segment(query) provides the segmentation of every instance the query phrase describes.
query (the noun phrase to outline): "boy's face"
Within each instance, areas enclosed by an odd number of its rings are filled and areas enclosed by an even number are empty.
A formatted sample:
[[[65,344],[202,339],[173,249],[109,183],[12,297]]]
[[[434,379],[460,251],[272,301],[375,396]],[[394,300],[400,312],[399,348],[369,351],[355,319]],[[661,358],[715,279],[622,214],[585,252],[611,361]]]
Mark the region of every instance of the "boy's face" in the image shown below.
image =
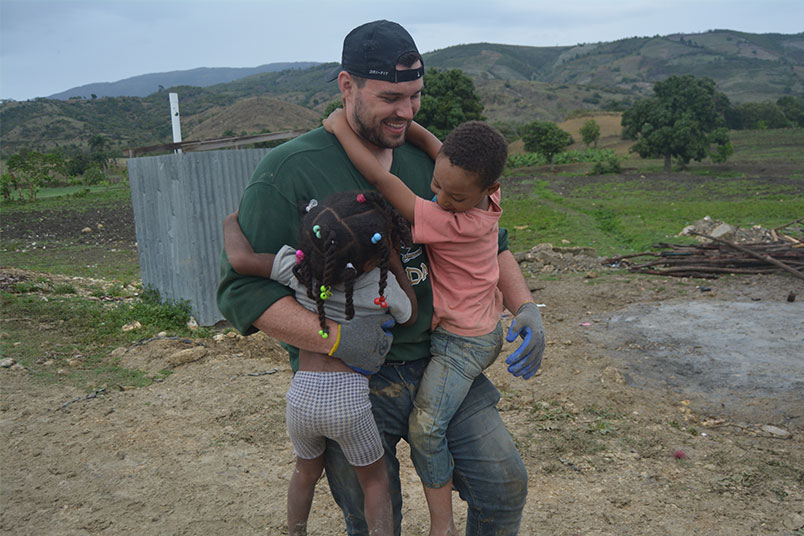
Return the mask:
[[[447,156],[441,154],[437,157],[430,189],[437,195],[436,201],[442,209],[454,212],[463,212],[475,207],[486,209],[486,198],[495,192],[499,187],[498,181],[488,188],[481,188],[477,175],[452,164]]]

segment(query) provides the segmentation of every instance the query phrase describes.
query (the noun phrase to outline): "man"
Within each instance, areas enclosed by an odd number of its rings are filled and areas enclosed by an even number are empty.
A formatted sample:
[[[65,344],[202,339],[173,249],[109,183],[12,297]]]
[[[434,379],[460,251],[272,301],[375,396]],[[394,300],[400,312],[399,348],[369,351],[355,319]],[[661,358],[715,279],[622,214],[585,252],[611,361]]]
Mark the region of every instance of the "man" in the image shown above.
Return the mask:
[[[218,304],[225,317],[243,334],[260,330],[290,345],[291,363],[295,371],[299,347],[340,358],[351,367],[376,373],[371,377],[371,404],[386,450],[396,533],[401,533],[401,496],[396,444],[408,434],[408,419],[419,382],[429,359],[429,330],[432,317],[432,295],[424,247],[415,247],[402,252],[403,262],[417,294],[419,317],[413,326],[385,331],[381,320],[368,319],[339,325],[330,321],[330,339],[320,338],[318,316],[300,307],[287,288],[265,279],[239,276],[223,258],[223,279],[218,291]],[[377,20],[354,29],[345,37],[341,65],[330,78],[337,78],[349,124],[378,159],[393,173],[403,179],[417,195],[429,197],[433,163],[424,153],[405,143],[405,133],[420,105],[424,67],[414,41],[401,25]],[[261,161],[244,193],[239,210],[239,224],[257,252],[276,252],[283,244],[296,244],[300,214],[305,205],[337,191],[373,189],[354,167],[335,137],[319,128],[275,149]],[[527,493],[527,475],[523,462],[495,407],[500,395],[485,376],[478,377],[449,426],[447,437],[455,464],[453,485],[468,503],[467,534],[517,534]],[[505,307],[517,313],[509,340],[520,334],[525,341],[507,360],[513,373],[528,379],[539,367],[545,343],[540,316],[513,256],[507,249],[507,235],[503,230],[499,242],[500,287]],[[327,442],[326,472],[332,494],[344,513],[348,534],[366,534],[362,493],[354,473],[335,442]]]

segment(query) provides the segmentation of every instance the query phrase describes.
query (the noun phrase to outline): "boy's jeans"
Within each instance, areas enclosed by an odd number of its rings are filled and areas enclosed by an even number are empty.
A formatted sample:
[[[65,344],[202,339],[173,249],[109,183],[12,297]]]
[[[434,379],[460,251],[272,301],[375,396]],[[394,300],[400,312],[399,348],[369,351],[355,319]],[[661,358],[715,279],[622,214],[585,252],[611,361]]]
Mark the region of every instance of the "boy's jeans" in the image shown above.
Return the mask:
[[[527,493],[527,473],[523,462],[496,409],[500,394],[482,373],[475,380],[447,429],[447,439],[454,462],[453,485],[468,505],[466,534],[474,536],[497,535],[514,535],[518,533]],[[402,499],[396,445],[401,438],[407,440],[409,417],[421,378],[429,360],[423,359],[400,365],[386,365],[370,379],[372,409],[384,443],[386,464],[388,468],[396,535],[401,535]],[[328,440],[325,455],[326,473],[333,496],[344,513],[348,535],[368,535],[363,513],[363,494],[352,467],[347,463],[336,442]]]
[[[424,485],[430,488],[441,488],[452,479],[453,461],[447,446],[446,431],[450,421],[467,394],[473,382],[498,356],[502,347],[503,334],[500,321],[493,331],[483,336],[460,336],[439,327],[431,334],[431,359],[422,378],[414,403],[414,408],[410,417],[409,440],[411,447],[411,458]]]

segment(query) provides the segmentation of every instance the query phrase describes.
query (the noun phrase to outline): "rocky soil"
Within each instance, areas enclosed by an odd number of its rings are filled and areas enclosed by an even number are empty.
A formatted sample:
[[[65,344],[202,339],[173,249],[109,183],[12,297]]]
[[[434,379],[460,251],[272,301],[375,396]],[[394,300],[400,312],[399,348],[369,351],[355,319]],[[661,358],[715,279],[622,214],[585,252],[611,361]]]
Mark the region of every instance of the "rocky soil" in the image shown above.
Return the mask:
[[[789,275],[723,277],[713,281],[646,276],[605,269],[590,252],[541,246],[523,264],[537,303],[542,304],[548,343],[542,372],[528,382],[512,377],[499,359],[487,372],[502,393],[499,409],[529,470],[529,493],[521,535],[804,535],[804,396],[802,300],[785,301],[791,290],[804,297],[802,283]],[[0,368],[0,534],[75,535],[138,535],[285,534],[285,492],[294,461],[284,424],[284,394],[292,377],[285,355],[275,340],[258,335],[179,340],[163,337],[122,348],[109,348],[109,359],[143,371],[173,369],[168,377],[147,387],[110,386],[105,391],[89,394],[64,386],[38,383],[24,367]],[[403,534],[427,534],[428,521],[424,498],[404,444],[400,445],[404,502]],[[344,522],[323,481],[318,484],[309,534],[343,534]],[[116,217],[98,215],[110,245],[132,244],[132,237],[111,235],[126,214],[116,213]],[[38,275],[2,267],[3,280]],[[455,507],[460,527],[465,520],[465,506],[455,495]],[[3,224],[3,237],[10,238],[15,225]],[[75,235],[91,224],[83,214]],[[33,220],[24,229],[37,229]]]

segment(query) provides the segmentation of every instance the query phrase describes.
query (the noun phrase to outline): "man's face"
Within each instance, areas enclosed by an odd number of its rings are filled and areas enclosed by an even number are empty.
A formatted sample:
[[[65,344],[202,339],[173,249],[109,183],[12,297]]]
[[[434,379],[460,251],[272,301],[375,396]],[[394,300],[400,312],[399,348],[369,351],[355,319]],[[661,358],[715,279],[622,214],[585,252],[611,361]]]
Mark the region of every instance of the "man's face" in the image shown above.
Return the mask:
[[[406,82],[395,83],[371,79],[367,79],[362,87],[358,87],[354,83],[344,94],[345,104],[348,121],[357,134],[378,147],[386,149],[394,148],[404,144],[405,134],[420,106],[421,93],[423,88],[423,79]],[[398,69],[418,68],[422,65],[417,61],[412,67],[397,66]]]

